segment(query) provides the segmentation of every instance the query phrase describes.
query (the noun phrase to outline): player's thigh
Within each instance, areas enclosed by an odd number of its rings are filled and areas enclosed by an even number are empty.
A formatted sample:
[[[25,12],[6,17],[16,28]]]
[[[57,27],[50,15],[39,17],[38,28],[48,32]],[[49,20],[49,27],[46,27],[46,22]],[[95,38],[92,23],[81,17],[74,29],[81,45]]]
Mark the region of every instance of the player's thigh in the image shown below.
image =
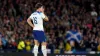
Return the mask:
[[[34,43],[35,45],[39,45],[39,40],[38,42],[39,37],[38,36],[38,32],[37,31],[33,31],[34,39]]]
[[[39,46],[39,44],[38,40],[35,40],[34,38],[34,44]]]

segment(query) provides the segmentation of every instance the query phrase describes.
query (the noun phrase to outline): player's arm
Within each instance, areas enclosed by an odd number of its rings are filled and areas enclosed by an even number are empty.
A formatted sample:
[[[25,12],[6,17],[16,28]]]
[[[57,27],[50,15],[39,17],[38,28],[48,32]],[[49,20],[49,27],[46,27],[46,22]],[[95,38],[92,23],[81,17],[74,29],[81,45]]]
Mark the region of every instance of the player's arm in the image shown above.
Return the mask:
[[[44,14],[45,16],[44,21],[49,21],[48,17]]]
[[[27,22],[33,29],[34,27],[34,25],[33,25],[30,17],[29,19],[28,17]]]
[[[44,13],[43,11],[41,15],[44,21],[49,21],[48,17],[44,14]]]

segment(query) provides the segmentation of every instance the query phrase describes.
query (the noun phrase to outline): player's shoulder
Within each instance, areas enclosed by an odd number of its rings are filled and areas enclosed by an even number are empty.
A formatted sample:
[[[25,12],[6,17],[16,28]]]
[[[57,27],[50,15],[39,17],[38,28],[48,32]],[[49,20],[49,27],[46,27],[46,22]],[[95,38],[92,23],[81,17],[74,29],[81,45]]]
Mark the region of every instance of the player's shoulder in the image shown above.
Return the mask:
[[[31,13],[33,14],[44,14],[41,12],[36,12],[38,11]]]
[[[34,12],[30,15],[33,16],[43,16],[43,13],[41,12]]]
[[[37,15],[37,12],[33,12],[32,15]]]

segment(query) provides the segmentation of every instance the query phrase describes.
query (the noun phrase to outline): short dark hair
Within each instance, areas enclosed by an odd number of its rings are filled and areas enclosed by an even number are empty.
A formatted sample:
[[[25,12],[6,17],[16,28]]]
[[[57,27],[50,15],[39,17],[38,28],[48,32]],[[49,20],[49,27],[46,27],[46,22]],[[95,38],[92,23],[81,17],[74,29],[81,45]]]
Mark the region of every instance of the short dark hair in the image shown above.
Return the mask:
[[[37,3],[35,6],[36,9],[41,8],[43,5],[41,3]]]

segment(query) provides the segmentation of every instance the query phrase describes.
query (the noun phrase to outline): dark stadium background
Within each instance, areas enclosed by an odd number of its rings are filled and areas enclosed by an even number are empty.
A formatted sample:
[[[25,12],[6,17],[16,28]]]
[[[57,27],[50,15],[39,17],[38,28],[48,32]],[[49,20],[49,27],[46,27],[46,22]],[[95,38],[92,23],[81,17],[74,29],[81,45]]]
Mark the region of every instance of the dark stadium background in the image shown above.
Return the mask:
[[[82,41],[83,42],[79,44],[80,46],[78,50],[79,51],[85,52],[90,51],[100,51],[100,0],[0,0],[0,52],[18,52],[17,46],[22,39],[24,41],[26,46],[25,47],[22,52],[31,52],[34,45],[33,40],[32,29],[27,23],[27,18],[33,13],[35,8],[34,7],[36,3],[41,2],[44,6],[45,4],[45,12],[48,16],[50,21],[44,23],[45,31],[47,39],[47,45],[48,51],[51,50],[51,53],[66,53],[64,52],[68,51],[66,45],[66,40],[65,35],[66,37],[66,32],[72,28],[76,29],[80,32],[81,32],[83,36]]]

